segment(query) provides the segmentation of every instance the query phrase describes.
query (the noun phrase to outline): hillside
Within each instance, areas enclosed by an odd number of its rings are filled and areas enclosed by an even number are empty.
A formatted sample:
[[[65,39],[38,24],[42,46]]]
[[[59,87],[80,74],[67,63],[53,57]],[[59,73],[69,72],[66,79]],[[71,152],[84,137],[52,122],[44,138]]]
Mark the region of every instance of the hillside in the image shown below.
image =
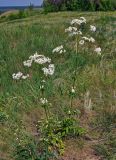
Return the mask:
[[[65,145],[64,153],[57,157],[60,160],[116,160],[116,133],[115,125],[116,113],[116,12],[56,12],[58,13],[40,14],[27,18],[0,23],[0,102],[0,160],[25,160],[26,158],[21,158],[25,147],[27,147],[25,153],[28,150],[30,154],[41,152],[41,146],[39,142],[40,133],[37,128],[39,126],[38,122],[45,118],[44,107],[41,107],[40,98],[42,98],[41,89],[41,82],[44,78],[47,82],[47,86],[44,92],[44,95],[50,103],[49,109],[50,111],[50,116],[54,115],[54,117],[61,119],[66,116],[65,111],[71,105],[72,110],[77,111],[76,120],[79,120],[79,124],[84,130],[84,134],[77,136],[69,136],[62,139]],[[96,46],[102,48],[101,55],[97,55],[91,48],[94,46],[85,44],[81,47],[78,46],[77,55],[75,52],[75,40],[70,38],[64,30],[70,25],[70,21],[80,17],[85,17],[87,21],[87,26],[92,25],[96,26],[97,31],[91,34],[91,36],[95,38],[96,42]],[[44,76],[41,69],[41,65],[33,64],[32,67],[24,67],[23,63],[36,52],[50,58],[55,67],[55,71],[53,75],[49,77]],[[28,79],[14,80],[11,74],[20,72],[30,75]],[[53,49],[60,45],[64,45],[66,52],[62,54],[52,53]],[[73,86],[76,92],[72,98],[69,93]],[[26,159],[31,160],[40,160],[40,158],[34,158],[35,154]],[[84,32],[84,36],[90,36],[89,32],[85,27]]]

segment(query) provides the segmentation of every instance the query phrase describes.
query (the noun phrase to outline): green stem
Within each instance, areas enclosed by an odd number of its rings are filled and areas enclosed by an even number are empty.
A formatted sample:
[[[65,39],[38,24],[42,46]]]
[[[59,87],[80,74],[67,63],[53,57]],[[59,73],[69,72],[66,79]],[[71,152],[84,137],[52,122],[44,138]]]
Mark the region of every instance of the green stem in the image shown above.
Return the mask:
[[[76,72],[77,70],[77,60],[78,48],[78,37],[76,35]]]
[[[47,121],[48,119],[48,115],[47,110],[45,105],[44,108]]]
[[[73,97],[71,96],[70,104],[70,108],[72,108],[73,104]]]
[[[46,158],[45,156],[46,160],[47,160],[47,155],[48,149],[46,145]]]
[[[76,55],[78,52],[78,45],[77,36],[76,39]]]

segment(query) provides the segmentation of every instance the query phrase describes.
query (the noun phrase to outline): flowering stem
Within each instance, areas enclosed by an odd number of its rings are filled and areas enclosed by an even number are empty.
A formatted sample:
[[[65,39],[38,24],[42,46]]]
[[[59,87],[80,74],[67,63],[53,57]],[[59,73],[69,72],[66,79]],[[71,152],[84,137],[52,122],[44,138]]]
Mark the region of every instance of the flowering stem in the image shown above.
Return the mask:
[[[76,39],[76,55],[78,52],[78,47],[77,36]]]
[[[46,144],[46,152],[45,159],[48,160],[48,155],[47,157],[48,153],[48,144]]]
[[[70,108],[72,108],[73,104],[73,97],[71,95],[70,104]]]
[[[78,37],[76,35],[76,72],[77,70],[77,66],[78,68],[77,64],[77,60],[78,48]]]
[[[70,113],[69,114],[69,119],[71,117],[71,113],[73,104],[73,98],[74,97],[70,96],[70,104],[69,109]]]
[[[44,107],[45,114],[46,116],[47,121],[48,119],[48,115],[47,110],[45,105]]]
[[[77,73],[75,69],[73,77],[73,83],[72,87],[75,88],[76,77]]]

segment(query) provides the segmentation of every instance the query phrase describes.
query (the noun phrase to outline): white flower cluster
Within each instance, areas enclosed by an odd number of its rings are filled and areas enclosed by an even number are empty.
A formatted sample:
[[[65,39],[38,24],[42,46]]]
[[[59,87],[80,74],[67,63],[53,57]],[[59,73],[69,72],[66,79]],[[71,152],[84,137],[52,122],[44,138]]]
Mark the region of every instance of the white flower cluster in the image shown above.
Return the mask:
[[[24,76],[23,74],[22,79],[27,79],[29,76],[29,74],[25,75]]]
[[[30,67],[32,64],[32,62],[34,62],[38,64],[43,64],[52,62],[51,61],[51,59],[50,58],[43,55],[40,55],[36,52],[35,54],[29,57],[29,60],[23,62],[24,66],[26,66]],[[52,63],[51,65],[50,63],[49,68],[44,67],[42,70],[43,70],[45,75],[47,76],[48,75],[53,75],[54,73],[55,68],[54,70],[55,66],[54,68]],[[61,46],[59,51],[61,52],[63,47],[63,45],[61,49]]]
[[[44,89],[45,86],[45,82],[47,81],[43,80],[41,82],[40,88],[41,90]]]
[[[69,33],[69,36],[78,35],[82,35],[82,33],[79,29],[79,32],[76,27],[69,26],[69,27],[65,29],[66,30],[64,31]]]
[[[89,37],[82,37],[82,39],[85,39],[83,40],[88,41],[94,43],[95,41],[96,40],[92,37],[88,38]]]
[[[94,51],[99,55],[101,55],[101,48],[99,46],[97,49],[96,47]]]
[[[87,41],[93,43],[95,42],[95,39],[92,37],[88,38],[86,37],[82,37],[83,40],[80,40],[79,43],[80,45],[84,45],[85,41]]]
[[[44,89],[44,85],[40,85],[40,89]]]
[[[36,52],[34,55],[30,56],[28,60],[23,62],[23,65],[27,67],[31,67],[33,62],[40,64],[50,63],[51,62],[51,59],[47,57],[43,56],[45,55],[40,55]],[[41,69],[43,70],[45,75],[53,75],[55,70],[55,68],[53,64],[50,64],[49,67],[50,68],[45,68]],[[29,74],[25,75],[22,74],[24,73],[19,72],[17,73],[12,74],[12,78],[17,80],[22,79],[27,79],[29,76]],[[64,51],[65,50],[61,51],[64,52]]]
[[[19,73],[14,73],[12,74],[12,78],[16,80],[23,79],[27,79],[29,76],[29,74],[25,75],[24,76],[22,72],[17,72]]]
[[[84,41],[90,41],[88,42],[94,43],[95,41],[96,40],[92,37],[88,38],[87,37],[83,37],[81,38],[85,40],[81,40],[80,39],[79,44],[82,45],[86,42]],[[101,49],[102,48],[98,47],[97,48],[96,47],[94,51],[99,55],[101,55]]]
[[[71,93],[75,93],[75,90],[73,86],[71,89]]]
[[[46,76],[51,75],[53,75],[55,70],[55,68],[54,64],[50,64],[47,69],[46,67],[42,68],[43,71]]]
[[[82,32],[81,31],[76,28],[78,27],[70,26],[64,30],[66,31],[64,32],[68,32],[69,34],[69,36],[82,35]],[[80,19],[73,19],[70,24],[73,25],[81,25],[82,23],[86,23],[86,19],[84,17],[80,17]]]
[[[96,27],[92,25],[90,25],[90,31],[95,32],[96,31]]]
[[[70,24],[73,26],[69,26],[69,27],[65,29],[66,30],[64,31],[69,33],[69,36],[79,35],[83,35],[81,31],[79,29],[78,31],[78,26],[79,26],[84,23],[86,24],[86,19],[83,17],[78,18],[80,19],[73,19]],[[85,36],[83,36],[79,41],[79,45],[84,45],[87,41],[91,43],[95,43],[95,39],[92,37],[89,38]],[[94,52],[95,51],[98,55],[101,55],[101,48],[99,47],[100,48],[95,48]],[[96,26],[92,25],[90,25],[90,31],[95,32],[96,32]]]
[[[41,98],[40,101],[43,105],[47,104],[48,102],[49,101],[45,98]]]
[[[29,59],[33,61],[37,59],[39,55],[38,55],[37,51],[35,54],[29,57]]]
[[[77,28],[75,27],[70,26],[64,30],[66,31],[64,32],[76,32],[77,30]]]
[[[59,46],[54,49],[53,49],[52,53],[57,53],[61,54],[66,52],[66,51],[63,46],[62,44],[61,46]]]
[[[26,60],[28,61],[24,61],[23,64],[24,66],[31,67],[32,63],[32,60]]]
[[[47,57],[46,57],[43,55],[39,55],[38,58],[35,59],[35,63],[41,64],[50,63],[51,61],[51,59]]]
[[[80,40],[79,43],[80,45],[84,45],[85,41],[84,40]]]
[[[95,42],[95,39],[92,37],[88,38],[86,37],[82,37],[83,40],[80,40],[79,43],[80,45],[84,45],[85,41],[87,41],[93,43]]]
[[[77,24],[80,25],[84,23],[86,23],[86,19],[84,17],[80,17],[80,19],[74,19],[71,21],[71,25]]]
[[[41,82],[42,82],[43,84],[47,82],[43,79]]]
[[[51,61],[51,59],[47,57],[43,56],[45,55],[40,55],[36,52],[35,54],[29,57],[29,60],[23,62],[24,66],[31,67],[33,61],[34,62],[40,64],[50,63]]]

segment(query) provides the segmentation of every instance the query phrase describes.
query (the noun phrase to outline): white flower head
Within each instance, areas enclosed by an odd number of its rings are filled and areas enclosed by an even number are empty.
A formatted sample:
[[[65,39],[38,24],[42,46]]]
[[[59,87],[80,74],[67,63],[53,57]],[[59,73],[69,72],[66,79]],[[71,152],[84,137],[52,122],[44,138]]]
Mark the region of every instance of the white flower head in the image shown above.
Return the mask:
[[[45,98],[41,98],[40,101],[43,105],[47,104],[48,102],[49,101]]]
[[[59,52],[62,48],[63,50],[63,45],[62,45],[60,46],[59,46],[52,50],[54,51],[51,52],[55,53],[53,52]]]
[[[19,73],[14,73],[12,74],[12,78],[16,80],[23,79],[27,79],[29,76],[29,74],[25,75],[24,76],[22,72],[17,72]]]
[[[72,36],[75,35],[82,35],[82,32],[80,31],[76,31],[78,32],[72,32]]]
[[[87,37],[83,37],[81,38],[87,41],[89,41],[89,38]]]
[[[81,23],[81,20],[77,19],[73,19],[71,22],[71,25],[76,24],[81,25],[82,21]]]
[[[24,61],[23,64],[24,66],[31,67],[32,63],[32,60],[26,60],[28,61]]]
[[[92,25],[90,25],[90,31],[95,32],[96,31],[96,27]]]
[[[44,85],[42,85],[41,84],[40,89],[44,89]]]
[[[96,47],[94,51],[99,55],[101,55],[101,48],[99,46],[97,49]]]
[[[45,83],[46,81],[44,79],[40,82]]]
[[[19,73],[13,73],[12,76],[13,79],[18,80],[22,77],[23,73],[21,72],[17,72]]]
[[[69,34],[69,36],[80,35],[82,35],[82,33],[79,29],[79,32],[78,29],[75,27],[69,26],[66,30],[65,28],[65,32],[68,32]]]
[[[46,67],[42,68],[43,71],[46,76],[51,75],[53,75],[55,71],[55,67],[54,64],[50,64],[47,69]]]
[[[39,57],[38,53],[36,52],[35,54],[29,57],[29,59],[33,60],[32,61]]]
[[[90,37],[89,42],[90,42],[94,43],[95,41],[96,40],[92,37]]]
[[[94,43],[95,41],[96,40],[92,37],[88,38],[89,37],[82,37],[82,39],[85,39],[83,40],[88,41]]]
[[[80,31],[77,32],[79,33],[77,34],[82,35],[82,32]]]
[[[72,87],[71,92],[71,93],[75,93],[75,91],[74,87]]]
[[[69,109],[68,114],[71,114],[71,111]]]
[[[40,64],[50,63],[51,61],[51,59],[47,57],[46,57],[43,55],[39,55],[38,58],[35,59],[34,62]]]
[[[77,30],[77,28],[75,27],[70,26],[64,30],[66,31],[64,32],[76,32]]]
[[[20,78],[24,79],[27,79],[29,76],[29,74],[25,75],[24,75]]]
[[[36,52],[34,55],[30,56],[28,61],[34,61],[36,63],[41,64],[50,63],[51,61],[52,60],[48,57],[43,56],[45,55],[40,55]]]
[[[53,49],[52,53],[57,53],[61,54],[66,52],[66,51],[63,46],[62,44],[61,46],[59,46],[54,49]]]
[[[80,45],[84,45],[85,41],[84,40],[80,40],[79,43]]]
[[[84,24],[85,22],[86,24],[86,20],[85,17],[80,17],[80,18]]]
[[[63,52],[63,50],[59,50],[61,51],[58,53],[62,54]]]
[[[81,25],[82,23],[86,23],[86,19],[84,17],[80,17],[80,19],[74,19],[71,21],[71,25],[78,24],[76,25]]]

